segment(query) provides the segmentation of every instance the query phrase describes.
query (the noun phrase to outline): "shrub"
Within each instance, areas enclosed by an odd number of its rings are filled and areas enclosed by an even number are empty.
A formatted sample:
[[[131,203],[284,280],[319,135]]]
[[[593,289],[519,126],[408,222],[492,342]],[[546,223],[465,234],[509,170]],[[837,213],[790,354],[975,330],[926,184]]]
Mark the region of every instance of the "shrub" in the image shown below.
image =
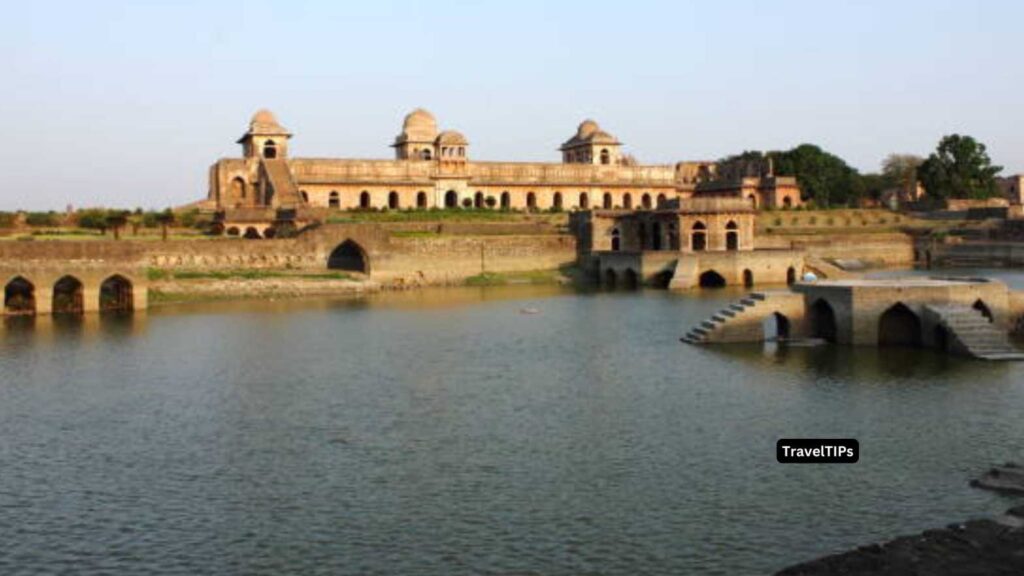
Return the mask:
[[[60,219],[59,215],[51,211],[49,212],[28,212],[25,219],[26,224],[33,227],[55,227],[60,225]]]

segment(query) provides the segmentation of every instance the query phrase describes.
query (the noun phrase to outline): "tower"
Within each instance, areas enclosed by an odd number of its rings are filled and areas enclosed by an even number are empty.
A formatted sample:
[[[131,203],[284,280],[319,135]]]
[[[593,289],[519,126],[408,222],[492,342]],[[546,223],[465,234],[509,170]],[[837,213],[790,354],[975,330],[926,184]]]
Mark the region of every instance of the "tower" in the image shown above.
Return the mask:
[[[287,158],[288,142],[292,134],[279,124],[273,113],[265,109],[261,109],[252,117],[248,131],[236,142],[243,146],[243,154],[244,158],[282,159]]]
[[[395,150],[396,160],[432,160],[435,156],[435,141],[438,136],[438,131],[436,119],[428,110],[418,108],[406,115],[403,123],[402,132],[396,137],[392,146]]]
[[[596,122],[588,119],[583,121],[578,127],[577,133],[560,147],[564,163],[576,163],[606,165],[617,165],[621,163],[621,143],[609,133],[602,130]]]

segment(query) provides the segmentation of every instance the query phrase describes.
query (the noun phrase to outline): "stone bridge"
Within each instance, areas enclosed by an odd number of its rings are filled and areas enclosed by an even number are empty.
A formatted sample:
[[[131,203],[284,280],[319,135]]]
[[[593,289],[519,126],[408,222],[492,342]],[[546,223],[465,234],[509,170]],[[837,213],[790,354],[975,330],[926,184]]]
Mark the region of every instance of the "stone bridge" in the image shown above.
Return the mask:
[[[683,254],[677,251],[646,251],[626,252],[608,251],[597,253],[597,266],[601,284],[607,287],[636,287],[642,284],[676,290],[704,287],[714,288],[728,286],[783,285],[795,283],[808,268],[803,252],[781,249],[748,251],[713,251]]]

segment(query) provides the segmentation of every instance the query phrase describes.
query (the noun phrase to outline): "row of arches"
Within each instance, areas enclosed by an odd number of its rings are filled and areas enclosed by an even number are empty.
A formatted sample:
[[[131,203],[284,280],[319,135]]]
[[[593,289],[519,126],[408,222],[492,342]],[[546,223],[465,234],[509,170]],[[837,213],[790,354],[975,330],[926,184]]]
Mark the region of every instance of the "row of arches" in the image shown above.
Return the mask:
[[[577,196],[557,191],[548,196],[529,190],[517,205],[530,209],[565,209],[572,208],[584,210],[593,208],[590,192],[582,191]],[[357,207],[361,209],[386,208],[393,210],[410,208],[425,209],[430,207],[429,194],[424,191],[417,191],[413,197],[406,199],[403,194],[393,190],[387,193],[385,202],[378,205],[374,201],[374,196],[366,189],[359,193]],[[468,198],[474,208],[496,208],[509,209],[513,207],[513,193],[507,190],[497,194],[489,194],[478,190]],[[601,195],[598,207],[605,209],[634,209],[634,195],[629,192],[621,193],[618,198],[610,192],[606,192]],[[638,207],[642,209],[651,209],[664,207],[669,199],[665,194],[642,193],[639,197]],[[443,197],[443,206],[447,208],[463,207],[458,191],[448,190]],[[244,200],[246,196],[246,184],[240,179],[236,179],[232,184],[232,196],[237,200]],[[336,190],[328,193],[327,208],[342,209],[342,193]],[[305,202],[310,202],[310,194],[304,189],[299,192]]]
[[[81,314],[85,311],[84,286],[81,280],[71,275],[66,275],[57,280],[52,287],[51,314]],[[4,315],[35,315],[37,310],[36,285],[23,276],[18,276],[8,281],[4,288]],[[100,285],[98,307],[101,312],[118,311],[130,311],[134,309],[133,283],[122,275],[114,275],[105,279]]]
[[[877,342],[879,346],[900,346],[921,347],[925,341],[921,318],[903,302],[897,302],[888,308],[878,317]],[[813,303],[808,310],[808,323],[811,337],[822,339],[829,342],[837,342],[838,332],[835,310],[827,300],[820,298]],[[949,335],[947,329],[941,324],[934,324],[932,339],[933,346],[942,350],[947,350],[949,345]],[[973,303],[972,308],[991,322],[995,320],[990,308],[979,298]]]

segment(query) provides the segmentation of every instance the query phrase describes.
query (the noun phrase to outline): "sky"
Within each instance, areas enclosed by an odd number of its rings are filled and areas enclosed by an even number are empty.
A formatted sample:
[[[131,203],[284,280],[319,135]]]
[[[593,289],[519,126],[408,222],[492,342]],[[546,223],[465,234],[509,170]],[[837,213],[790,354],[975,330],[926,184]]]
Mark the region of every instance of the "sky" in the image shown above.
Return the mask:
[[[747,150],[786,149],[804,142],[818,144],[862,171],[876,171],[887,153],[930,154],[943,134],[966,133],[982,141],[1005,174],[1024,172],[1024,33],[1024,1],[667,1],[394,1],[99,2],[21,2],[6,4],[0,30],[0,103],[7,135],[0,139],[0,210],[104,206],[156,208],[179,205],[206,197],[208,167],[219,158],[240,156],[237,140],[258,108],[269,107],[294,134],[290,154],[305,157],[389,158],[404,115],[418,106],[434,112],[442,129],[458,129],[469,138],[472,159],[558,162],[557,148],[584,118],[594,118],[644,164],[718,158]]]

